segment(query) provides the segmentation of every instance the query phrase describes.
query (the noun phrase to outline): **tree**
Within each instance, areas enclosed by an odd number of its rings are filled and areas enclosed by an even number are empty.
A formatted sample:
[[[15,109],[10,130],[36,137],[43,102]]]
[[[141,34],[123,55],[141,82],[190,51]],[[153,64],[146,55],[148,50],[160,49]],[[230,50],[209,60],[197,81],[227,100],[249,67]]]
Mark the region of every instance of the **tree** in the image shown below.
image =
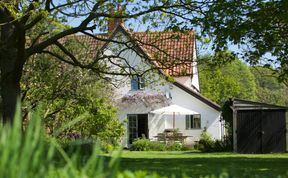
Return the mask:
[[[128,75],[122,72],[126,70],[115,71],[111,71],[109,67],[103,67],[102,60],[108,57],[100,51],[96,52],[96,57],[88,63],[82,61],[62,44],[60,39],[78,33],[83,33],[101,41],[108,42],[107,38],[100,37],[91,33],[92,30],[101,31],[105,27],[105,23],[108,18],[116,20],[123,19],[127,20],[132,19],[148,24],[153,27],[160,26],[167,22],[163,19],[169,19],[169,24],[175,23],[177,17],[175,14],[181,15],[181,9],[188,7],[195,9],[189,2],[168,1],[164,0],[156,1],[152,3],[148,1],[143,1],[101,0],[97,1],[87,0],[4,0],[0,2],[0,23],[1,27],[0,54],[1,63],[0,67],[1,75],[1,87],[2,107],[3,123],[11,122],[14,117],[17,98],[19,98],[21,91],[20,82],[23,72],[23,66],[33,55],[45,53],[57,58],[62,61],[70,64],[76,66],[94,71],[97,75],[102,76],[105,74],[118,75]],[[69,26],[64,23],[74,18],[81,18],[81,23],[76,26]],[[124,10],[111,14],[110,9],[115,7],[115,4],[121,4]],[[51,51],[51,46],[56,46],[59,51]],[[66,56],[59,55],[60,52]],[[119,66],[125,68],[129,68],[126,66]]]
[[[248,50],[246,59],[252,64],[258,63],[260,58],[268,51],[277,58],[268,59],[274,64],[274,69],[280,72],[279,79],[284,82],[287,81],[288,70],[287,53],[287,20],[286,15],[287,7],[287,1],[226,1],[221,0],[213,1],[207,1],[179,0],[174,1],[164,0],[153,1],[127,0],[101,0],[97,1],[91,0],[2,0],[0,3],[0,24],[1,28],[0,43],[0,58],[2,110],[4,124],[11,121],[14,116],[17,98],[19,97],[21,92],[19,83],[22,76],[23,66],[31,56],[41,53],[45,53],[55,57],[62,61],[78,67],[89,69],[102,76],[109,74],[114,75],[129,75],[128,69],[132,66],[117,66],[123,69],[116,72],[107,67],[100,65],[105,58],[109,57],[99,51],[94,54],[98,54],[89,62],[84,63],[72,52],[67,49],[60,39],[78,33],[83,33],[101,41],[106,42],[112,40],[95,35],[90,32],[101,31],[105,28],[105,22],[109,19],[120,21],[124,19],[131,23],[138,24],[141,26],[147,26],[146,30],[160,28],[176,30],[182,30],[200,27],[204,35],[212,35],[214,40],[216,52],[226,47],[229,41],[235,44],[250,44],[252,47]],[[71,26],[67,25],[67,21],[77,18],[82,20],[80,24],[75,26]],[[123,10],[112,14],[109,10],[117,4],[121,4]],[[51,46],[56,46],[59,51],[51,51]],[[121,41],[112,41],[120,43],[129,47],[128,43],[123,44]],[[59,55],[59,52],[66,55]],[[160,61],[164,63],[168,61]],[[268,64],[266,60],[264,64]]]
[[[83,138],[95,138],[114,143],[124,134],[124,125],[116,118],[116,108],[114,107],[112,98],[114,98],[112,87],[92,72],[79,68],[74,67],[56,60],[45,54],[34,56],[25,64],[21,82],[22,92],[22,100],[24,121],[27,121],[29,112],[37,106],[41,105],[44,114],[43,119],[45,125],[50,134],[66,139],[73,136],[77,136]],[[72,122],[78,122],[71,125],[68,124]],[[79,50],[75,48],[74,50]]]
[[[206,56],[202,57],[199,61],[199,71],[201,94],[202,94],[218,104],[223,105],[229,98],[233,98],[248,99],[252,100],[256,99],[256,86],[255,79],[252,73],[250,72],[249,67],[238,59],[233,57],[230,53],[226,52],[222,52],[212,56]],[[218,64],[221,63],[221,65]]]
[[[246,61],[253,65],[260,64],[269,67],[270,65],[280,80],[288,85],[288,26],[288,20],[287,16],[288,6],[288,2],[285,0],[273,1],[275,0],[245,1],[229,1],[217,0],[209,4],[207,8],[206,17],[203,21],[203,30],[205,34],[210,34],[213,38],[215,51],[220,51],[227,48],[228,44],[230,43],[244,47],[242,54]],[[267,57],[270,53],[271,57]]]
[[[257,67],[250,67],[251,72],[252,72],[255,77],[257,88],[256,93],[257,97],[257,101],[272,104],[286,106],[288,106],[288,87],[278,81],[277,78],[270,69],[259,66],[255,66]]]

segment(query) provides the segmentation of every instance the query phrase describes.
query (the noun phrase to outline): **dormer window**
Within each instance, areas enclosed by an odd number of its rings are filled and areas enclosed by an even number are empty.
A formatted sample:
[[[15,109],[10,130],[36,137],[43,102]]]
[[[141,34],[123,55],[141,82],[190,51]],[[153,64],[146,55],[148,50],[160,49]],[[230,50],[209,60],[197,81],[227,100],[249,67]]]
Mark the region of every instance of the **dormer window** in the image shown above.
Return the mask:
[[[143,77],[138,76],[134,76],[131,80],[131,90],[141,90],[145,88],[145,82]]]

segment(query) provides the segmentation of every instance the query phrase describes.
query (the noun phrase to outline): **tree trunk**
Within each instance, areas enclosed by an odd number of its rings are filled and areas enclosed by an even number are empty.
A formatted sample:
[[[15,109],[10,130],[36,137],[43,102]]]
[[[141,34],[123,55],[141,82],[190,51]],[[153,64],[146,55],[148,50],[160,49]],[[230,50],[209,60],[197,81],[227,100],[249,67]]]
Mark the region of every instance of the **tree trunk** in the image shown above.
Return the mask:
[[[17,102],[17,99],[20,98],[20,82],[16,80],[14,75],[10,73],[6,73],[1,72],[1,76],[2,80],[1,83],[1,88],[2,106],[2,110],[3,124],[12,123],[13,120],[15,115]]]
[[[3,124],[12,123],[15,115],[17,102],[18,98],[20,98],[20,82],[26,57],[25,56],[25,33],[24,28],[18,24],[17,27],[11,23],[7,23],[1,26],[0,33],[0,60],[1,82],[0,87],[1,85],[1,91],[0,91],[2,99],[1,108]],[[9,21],[9,19],[7,18],[3,20],[3,15],[1,21]]]

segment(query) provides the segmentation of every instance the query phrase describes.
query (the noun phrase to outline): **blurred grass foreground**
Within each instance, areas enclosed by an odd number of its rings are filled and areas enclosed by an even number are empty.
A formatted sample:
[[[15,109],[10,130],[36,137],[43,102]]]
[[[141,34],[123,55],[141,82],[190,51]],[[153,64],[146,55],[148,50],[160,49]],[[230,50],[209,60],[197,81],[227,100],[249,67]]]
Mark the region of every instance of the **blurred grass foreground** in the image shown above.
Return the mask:
[[[44,128],[41,123],[41,116],[39,111],[31,113],[27,127],[23,131],[19,109],[21,107],[18,107],[18,112],[12,124],[3,126],[0,127],[0,177],[7,178],[11,178],[54,177],[68,178],[79,177],[83,178],[90,177],[104,178],[109,177],[160,177],[156,174],[150,175],[142,171],[134,172],[126,171],[120,172],[118,167],[119,165],[119,155],[120,151],[114,156],[107,161],[102,155],[100,148],[98,146],[94,145],[91,153],[84,156],[81,152],[76,150],[72,153],[67,153],[61,146],[56,139],[46,134]]]

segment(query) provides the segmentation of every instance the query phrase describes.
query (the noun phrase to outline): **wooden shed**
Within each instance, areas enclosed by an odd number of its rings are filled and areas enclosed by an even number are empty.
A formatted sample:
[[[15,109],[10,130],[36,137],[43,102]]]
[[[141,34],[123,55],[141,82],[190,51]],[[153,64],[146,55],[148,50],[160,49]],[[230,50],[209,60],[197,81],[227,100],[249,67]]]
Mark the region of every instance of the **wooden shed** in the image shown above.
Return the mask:
[[[288,125],[288,113],[287,107],[273,105],[262,103],[243,100],[237,99],[233,99],[231,107],[233,111],[233,148],[235,152],[244,153],[268,153],[283,152],[288,151],[288,135],[287,131]]]

